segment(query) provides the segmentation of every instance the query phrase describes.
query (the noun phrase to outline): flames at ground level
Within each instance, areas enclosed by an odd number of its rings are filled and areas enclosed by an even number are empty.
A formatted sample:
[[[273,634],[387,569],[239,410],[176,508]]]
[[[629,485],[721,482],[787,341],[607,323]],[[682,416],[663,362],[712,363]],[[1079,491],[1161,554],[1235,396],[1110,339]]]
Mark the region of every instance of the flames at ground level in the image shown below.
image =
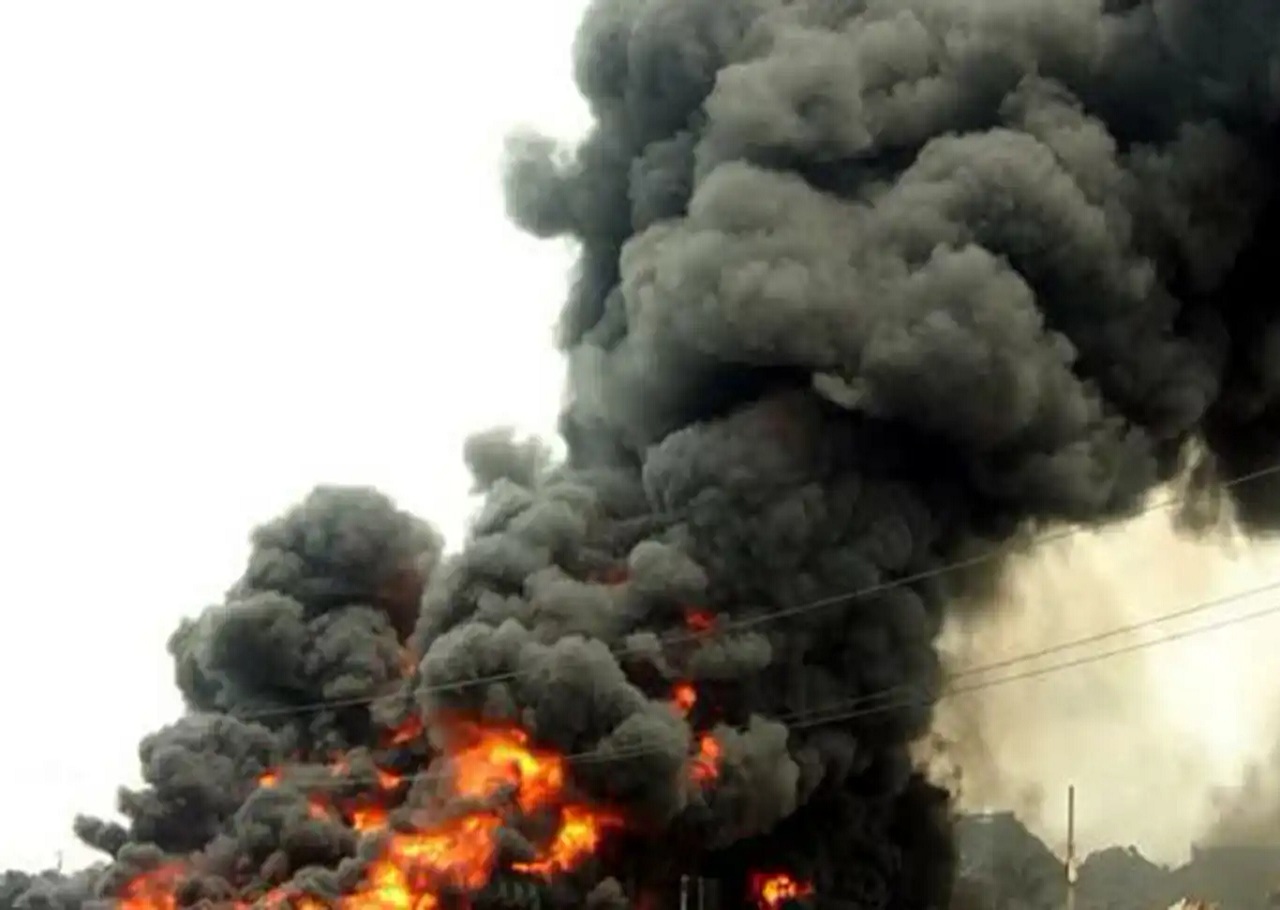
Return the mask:
[[[591,804],[572,793],[568,756],[534,746],[521,728],[456,718],[433,718],[431,725],[415,713],[387,733],[383,745],[394,751],[421,742],[431,727],[447,741],[429,770],[402,771],[376,766],[357,773],[347,755],[335,755],[318,776],[314,765],[283,765],[260,773],[255,785],[260,789],[294,788],[305,800],[307,815],[316,820],[341,824],[379,844],[357,887],[335,901],[283,886],[221,903],[230,910],[436,910],[452,895],[463,906],[499,872],[548,880],[572,872],[596,854],[609,833],[627,829],[630,821],[616,808]],[[181,887],[192,869],[183,861],[173,861],[134,877],[118,893],[115,910],[181,910]],[[773,910],[813,894],[812,886],[784,872],[752,873],[746,883],[748,899],[760,910]],[[425,777],[443,786],[443,803],[454,808],[439,817],[393,825],[392,818],[415,782]],[[711,732],[697,732],[685,769],[691,787],[711,788],[719,778],[723,747]],[[500,844],[501,829],[533,818],[542,821],[531,858],[504,861]],[[696,685],[683,680],[672,687],[668,700],[672,710],[688,719],[699,703]],[[714,614],[688,606],[684,623],[692,634],[702,634],[715,626]]]
[[[435,910],[449,894],[463,898],[482,890],[499,871],[546,880],[572,872],[597,853],[609,833],[629,828],[627,817],[615,808],[593,804],[575,793],[569,777],[570,756],[534,746],[524,729],[453,718],[429,724],[445,744],[427,771],[403,772],[375,766],[370,773],[357,773],[347,756],[337,756],[318,774],[315,765],[285,765],[262,772],[255,784],[262,789],[292,788],[305,802],[308,816],[345,825],[378,845],[357,887],[336,902],[282,887],[224,903],[227,908],[275,910]],[[191,868],[177,860],[134,877],[117,893],[116,910],[179,910],[182,884]],[[721,746],[711,732],[698,733],[685,769],[691,786],[713,787],[720,773]],[[450,809],[435,816],[393,824],[392,817],[415,782],[429,777]],[[761,910],[774,910],[788,899],[808,895],[809,887],[783,874],[752,877],[748,890]],[[541,835],[529,838],[534,855],[518,860],[504,859],[500,837],[503,827],[514,826],[524,833],[531,818]],[[429,725],[413,716],[387,736],[386,742],[394,748],[420,740]],[[678,683],[670,694],[671,709],[687,717],[697,702],[697,692],[691,683]]]

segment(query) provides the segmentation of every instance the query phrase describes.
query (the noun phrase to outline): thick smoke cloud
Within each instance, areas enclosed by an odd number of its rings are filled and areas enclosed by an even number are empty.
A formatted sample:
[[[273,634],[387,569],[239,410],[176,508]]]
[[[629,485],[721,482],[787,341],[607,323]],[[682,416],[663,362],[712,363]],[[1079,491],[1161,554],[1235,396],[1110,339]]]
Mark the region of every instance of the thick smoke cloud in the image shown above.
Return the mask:
[[[593,3],[577,41],[577,80],[597,119],[597,129],[573,152],[527,135],[512,143],[511,213],[533,233],[573,235],[583,246],[575,287],[561,325],[572,394],[563,425],[576,466],[636,464],[650,501],[675,520],[668,533],[708,574],[710,602],[726,609],[793,603],[903,575],[1050,520],[1099,522],[1129,515],[1155,484],[1181,476],[1196,441],[1205,443],[1192,481],[1209,497],[1215,480],[1267,466],[1277,453],[1266,344],[1276,325],[1262,262],[1272,249],[1273,144],[1280,83],[1280,13],[1270,4],[1064,3],[687,2]],[[903,685],[925,697],[937,690],[931,649],[945,592],[918,589],[769,628],[769,666],[750,670],[751,708],[769,714],[793,712],[823,696]],[[848,725],[859,764],[814,762],[818,783],[800,775],[800,818],[885,761],[927,721],[904,712]],[[1254,529],[1274,524],[1269,483],[1237,488],[1236,516]],[[793,735],[794,751],[838,754],[829,731],[818,748]],[[889,775],[878,795],[901,800],[905,779]],[[886,902],[904,887],[881,872]]]
[[[398,687],[406,665],[405,628],[416,616],[422,590],[440,558],[441,538],[430,526],[398,510],[386,496],[367,489],[319,488],[288,513],[254,531],[247,569],[220,604],[181,624],[170,642],[177,682],[191,711],[141,742],[139,753],[144,787],[120,792],[117,806],[126,823],[79,817],[74,826],[79,837],[111,858],[111,866],[63,879],[53,874],[33,884],[17,906],[35,910],[113,906],[113,895],[136,875],[194,857],[193,871],[179,896],[183,906],[230,899],[293,878],[314,894],[337,893],[331,879],[348,864],[355,876],[356,835],[339,822],[314,818],[302,787],[257,788],[258,776],[288,760],[328,761],[332,754],[348,754],[353,778],[371,773],[360,761],[361,748],[377,742],[368,702]],[[326,777],[325,768],[299,769],[299,779]]]
[[[1107,844],[1137,844],[1151,860],[1175,865],[1186,861],[1190,846],[1203,841],[1216,809],[1203,798],[1213,785],[1232,783],[1243,755],[1265,748],[1278,692],[1267,665],[1255,661],[1256,645],[1276,632],[1275,616],[1235,625],[1235,620],[1267,609],[1274,599],[1275,551],[1223,534],[1207,540],[1176,533],[1164,508],[1097,533],[1069,535],[1011,560],[996,600],[987,600],[985,611],[950,622],[940,641],[954,686],[968,690],[939,704],[926,750],[934,775],[946,780],[959,807],[968,811],[1008,809],[1061,855],[1066,841],[1065,793],[1069,784],[1077,789],[1077,840],[1083,850]],[[1163,639],[1222,622],[1231,626],[1173,641]],[[1135,625],[1135,630],[1096,641],[1099,632]],[[1168,613],[1198,606],[1199,611],[1170,622]],[[1094,663],[1091,658],[1115,649],[1135,649]],[[1094,638],[1088,645],[1064,648],[1064,643]],[[1133,786],[1134,768],[1141,768],[1142,787]],[[1167,794],[1187,794],[1174,808]]]
[[[576,45],[576,80],[596,119],[589,137],[570,151],[536,135],[513,140],[507,184],[511,215],[533,234],[575,238],[582,251],[559,332],[570,370],[562,426],[567,458],[499,432],[475,438],[465,452],[485,499],[462,552],[441,562],[437,535],[371,491],[323,490],[257,533],[248,571],[226,601],[181,628],[171,641],[180,685],[194,713],[143,744],[148,788],[121,798],[127,826],[80,825],[116,858],[95,894],[160,856],[194,852],[184,906],[290,882],[331,899],[356,881],[369,851],[340,823],[310,818],[300,789],[253,790],[252,777],[268,759],[377,748],[380,723],[410,710],[518,723],[540,743],[569,753],[574,788],[627,812],[633,840],[574,893],[551,889],[553,903],[621,906],[637,887],[692,868],[723,879],[734,903],[751,868],[778,866],[810,879],[825,901],[904,910],[945,905],[954,872],[947,795],[914,769],[909,746],[927,732],[944,677],[934,645],[952,599],[983,579],[948,576],[884,587],[1053,521],[1100,523],[1132,514],[1155,484],[1180,476],[1196,443],[1198,489],[1274,460],[1279,448],[1273,293],[1274,131],[1280,92],[1280,12],[1270,3],[1103,3],[1099,0],[595,0],[587,10]],[[1241,519],[1260,529],[1280,517],[1280,486],[1233,488]],[[697,732],[711,729],[724,751],[715,787],[692,784],[686,770]],[[684,719],[667,702],[677,679],[697,684],[699,705]],[[847,717],[833,709],[889,690],[904,697]],[[872,587],[877,593],[811,610],[792,607]],[[690,610],[712,630],[691,636]]]

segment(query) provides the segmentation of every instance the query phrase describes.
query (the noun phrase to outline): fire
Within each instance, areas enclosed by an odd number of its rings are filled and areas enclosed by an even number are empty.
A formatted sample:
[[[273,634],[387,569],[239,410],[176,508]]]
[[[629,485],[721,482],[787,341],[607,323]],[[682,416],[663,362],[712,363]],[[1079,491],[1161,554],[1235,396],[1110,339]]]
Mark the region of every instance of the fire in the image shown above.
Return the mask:
[[[357,831],[363,833],[381,830],[387,826],[388,820],[388,813],[386,809],[380,806],[374,805],[373,806],[355,807],[350,814],[351,826]]]
[[[176,890],[185,870],[178,864],[169,864],[139,875],[126,884],[115,910],[178,910]],[[285,888],[273,889],[257,902],[238,901],[231,905],[236,910],[319,910],[329,910],[325,902],[308,895],[292,893]]]
[[[503,821],[493,813],[475,813],[423,831],[395,834],[383,854],[373,862],[360,889],[342,899],[341,910],[428,910],[437,906],[441,888],[450,887],[473,891],[482,888],[488,881],[497,853],[496,834]]]
[[[774,873],[752,873],[748,883],[751,896],[761,910],[776,910],[784,903],[813,895],[813,888],[810,883],[798,880],[785,871]]]
[[[340,816],[357,832],[366,833],[385,829],[389,822],[388,808],[375,800],[364,798],[333,803],[322,793],[308,794],[308,816],[319,821],[330,821]],[[375,767],[376,787],[384,793],[395,791],[403,782],[403,775]],[[259,775],[258,785],[263,788],[274,788],[280,784],[282,774],[276,770],[271,770]],[[328,766],[332,777],[340,777],[350,772],[350,764],[344,757],[339,757]]]
[[[267,910],[326,910],[326,904],[318,899],[309,895],[295,893],[283,888],[271,890],[259,903],[235,902],[233,910],[258,910],[263,907]]]
[[[309,813],[318,818],[344,821],[359,832],[379,832],[385,840],[357,889],[334,906],[280,887],[251,903],[237,903],[236,910],[260,907],[277,910],[438,910],[446,891],[473,892],[485,887],[499,862],[499,829],[535,812],[555,819],[555,826],[528,861],[511,864],[511,871],[548,878],[573,870],[598,851],[607,831],[625,826],[625,818],[613,811],[567,799],[568,769],[564,755],[532,746],[528,733],[516,727],[452,721],[444,728],[450,735],[441,758],[449,775],[440,779],[448,797],[474,800],[476,808],[415,830],[398,830],[388,820],[406,778],[398,773],[377,767],[366,791],[353,798],[333,795],[332,788],[319,785],[306,795]],[[176,865],[142,875],[126,886],[114,910],[178,910],[176,893],[183,867]],[[694,762],[694,773],[701,781],[715,778],[720,744],[705,734]],[[328,766],[329,775],[347,784],[358,780],[347,758],[337,755]],[[259,775],[256,783],[265,789],[281,786],[288,773],[288,768],[272,768]],[[416,738],[423,730],[422,721],[408,721],[394,732],[395,737]],[[692,705],[693,687],[689,685],[676,700]]]
[[[599,811],[586,806],[570,805],[564,808],[557,835],[547,849],[544,857],[525,863],[512,864],[515,870],[546,876],[572,869],[597,850],[604,830],[610,827],[621,827],[624,819],[612,813]]]
[[[394,746],[405,745],[414,741],[421,737],[424,732],[424,725],[422,720],[417,714],[409,716],[401,723],[391,730],[388,739],[389,745]]]
[[[680,682],[673,687],[672,696],[672,702],[680,713],[686,716],[691,712],[697,701],[697,691],[691,683],[685,682]]]
[[[131,880],[123,890],[117,910],[177,910],[176,888],[183,869],[177,865],[166,865],[144,873]]]
[[[334,813],[333,808],[321,794],[312,794],[307,797],[308,809],[308,814],[311,818],[322,821],[332,820]],[[274,770],[270,770],[258,776],[258,786],[264,789],[271,789],[279,786],[281,779],[281,772]],[[336,775],[343,770],[336,766],[330,770]]]
[[[716,617],[714,613],[708,610],[692,606],[685,606],[684,611],[684,619],[686,628],[692,632],[701,634],[711,631],[716,623]]]
[[[515,788],[517,804],[528,814],[555,801],[563,788],[566,776],[563,758],[554,753],[530,749],[525,731],[514,728],[473,729],[474,742],[453,755],[454,773],[454,787],[458,795],[482,800],[509,786]]]
[[[700,736],[698,752],[692,759],[690,770],[691,777],[697,783],[705,785],[717,779],[719,775],[722,750],[720,743],[709,732]]]

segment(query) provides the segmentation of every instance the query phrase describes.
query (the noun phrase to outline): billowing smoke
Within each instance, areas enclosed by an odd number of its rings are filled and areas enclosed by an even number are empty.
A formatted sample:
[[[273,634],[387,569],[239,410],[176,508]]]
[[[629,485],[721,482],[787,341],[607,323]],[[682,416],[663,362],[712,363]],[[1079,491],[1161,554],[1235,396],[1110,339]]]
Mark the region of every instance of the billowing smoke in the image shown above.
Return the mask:
[[[1239,780],[1217,788],[1211,794],[1212,820],[1203,836],[1206,846],[1231,847],[1280,844],[1280,740],[1275,729],[1274,716],[1267,732],[1273,737],[1270,748],[1245,766]]]
[[[1229,496],[1249,528],[1271,527],[1280,515],[1280,486],[1262,480],[1223,492],[1217,481],[1269,465],[1280,451],[1274,253],[1275,121],[1280,108],[1280,8],[1269,0],[1112,2],[1084,0],[598,0],[590,5],[576,43],[576,79],[596,118],[592,133],[574,150],[531,135],[513,141],[508,186],[512,216],[536,235],[573,237],[582,250],[560,330],[570,372],[562,424],[567,459],[494,432],[466,450],[484,500],[462,552],[441,561],[437,535],[369,491],[323,490],[257,535],[249,569],[223,603],[178,631],[171,647],[191,712],[141,745],[145,788],[120,796],[125,825],[82,819],[77,830],[111,858],[104,871],[30,892],[29,908],[78,907],[90,896],[211,907],[270,898],[361,908],[406,882],[387,870],[416,860],[440,880],[409,882],[440,899],[620,907],[648,902],[682,872],[717,878],[737,905],[760,873],[786,873],[792,891],[779,891],[840,907],[923,908],[946,904],[954,871],[947,794],[914,770],[909,746],[927,732],[943,676],[934,644],[953,598],[989,587],[1000,566],[940,576],[942,566],[1054,522],[1100,523],[1132,514],[1155,484],[1190,473],[1200,513]],[[498,737],[530,770],[503,792],[466,784],[467,757]],[[360,783],[428,771],[398,784],[390,816],[369,835]],[[604,830],[569,862],[553,859],[567,831]],[[440,865],[443,845],[470,858]]]
[[[919,745],[937,778],[946,780],[959,807],[968,811],[1011,809],[1039,837],[1062,854],[1066,837],[1066,791],[1070,784],[1077,788],[1076,837],[1081,856],[1103,845],[1138,844],[1149,859],[1175,865],[1184,862],[1216,812],[1205,791],[1234,780],[1241,762],[1263,744],[1279,692],[1268,668],[1253,661],[1258,641],[1277,632],[1279,617],[1258,618],[1275,601],[1275,551],[1218,535],[1210,540],[1176,533],[1165,509],[1155,509],[1137,519],[1110,526],[1098,533],[1062,535],[1010,560],[999,591],[984,611],[949,624],[939,641],[955,693],[937,705],[932,736]],[[1187,794],[1174,808],[1167,794]],[[1139,769],[1144,786],[1134,786],[1134,769]]]

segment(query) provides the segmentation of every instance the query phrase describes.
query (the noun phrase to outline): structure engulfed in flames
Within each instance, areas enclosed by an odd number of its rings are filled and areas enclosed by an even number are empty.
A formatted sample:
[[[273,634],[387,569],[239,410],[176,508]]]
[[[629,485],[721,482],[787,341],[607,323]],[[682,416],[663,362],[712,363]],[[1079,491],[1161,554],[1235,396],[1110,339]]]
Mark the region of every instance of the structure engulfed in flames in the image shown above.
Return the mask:
[[[440,905],[443,893],[467,895],[484,888],[500,865],[499,831],[535,818],[550,822],[532,858],[506,863],[508,872],[547,879],[572,871],[597,851],[608,831],[625,828],[628,820],[617,810],[573,798],[567,756],[532,746],[528,733],[520,728],[451,718],[433,720],[430,726],[448,742],[430,771],[410,776],[378,768],[355,799],[330,798],[337,786],[313,786],[306,795],[309,814],[318,819],[337,818],[365,836],[381,838],[376,858],[369,865],[360,886],[340,899],[339,910],[432,910]],[[171,863],[130,880],[121,893],[117,910],[176,910],[184,869]],[[413,780],[428,777],[443,782],[447,805],[466,807],[407,828],[390,824],[391,812],[399,805]],[[718,775],[720,747],[711,733],[704,733],[688,762],[689,780],[699,785],[711,785]],[[237,908],[261,907],[270,910],[319,910],[328,904],[315,897],[276,890],[251,901],[232,904]],[[405,745],[423,736],[428,725],[415,715],[388,736],[391,745]],[[679,683],[672,694],[672,709],[686,715],[697,701],[693,684]],[[329,764],[330,784],[353,785],[350,762],[342,755]],[[290,785],[291,769],[284,766],[259,775],[257,787],[274,788]]]

